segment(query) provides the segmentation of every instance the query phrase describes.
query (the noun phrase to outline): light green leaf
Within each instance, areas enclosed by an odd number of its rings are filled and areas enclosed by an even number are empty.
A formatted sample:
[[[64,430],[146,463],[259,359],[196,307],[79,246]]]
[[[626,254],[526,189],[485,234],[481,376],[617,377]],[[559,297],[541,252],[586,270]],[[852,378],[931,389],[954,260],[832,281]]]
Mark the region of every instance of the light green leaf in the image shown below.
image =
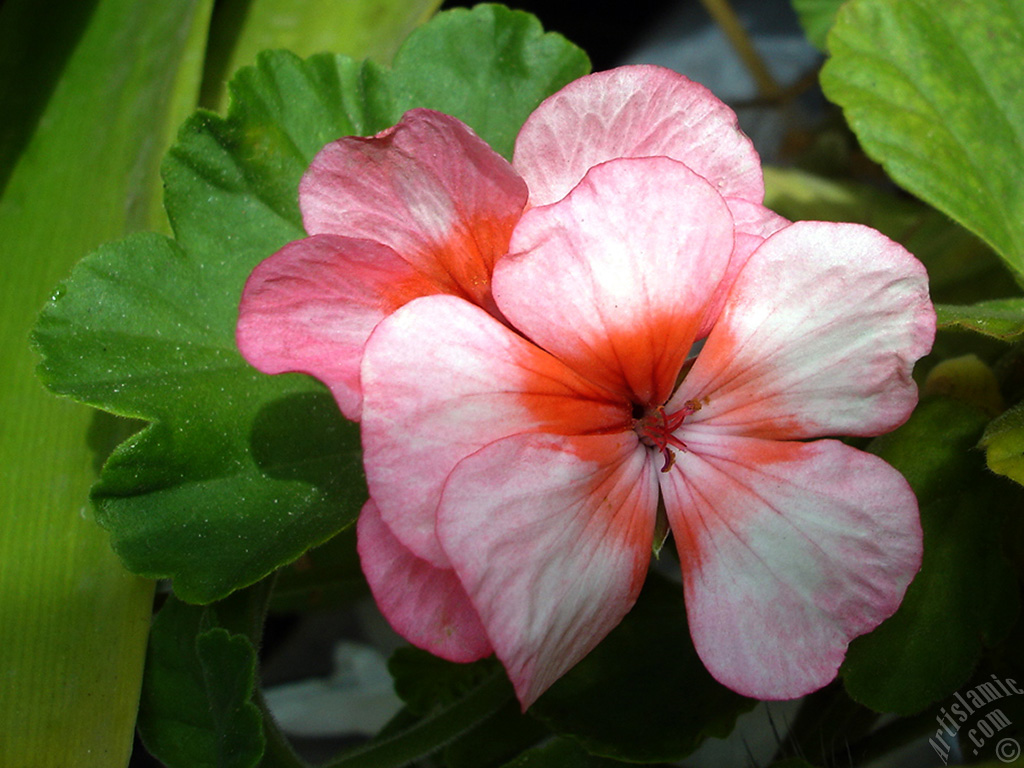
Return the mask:
[[[921,402],[905,426],[872,442],[872,450],[903,473],[919,498],[924,539],[924,560],[898,611],[875,631],[852,642],[841,673],[851,698],[876,710],[910,715],[947,696],[966,682],[984,646],[996,644],[1012,627],[1019,608],[1016,577],[1002,551],[1004,514],[1024,508],[1024,492],[987,471],[975,446],[988,418],[981,412],[959,401],[937,398]]]
[[[986,450],[986,458],[989,469],[1024,486],[1024,404],[1018,404],[998,417],[987,426],[979,445]]]
[[[127,573],[110,550],[106,535],[92,520],[86,496],[95,475],[94,447],[110,437],[112,418],[97,419],[86,409],[46,393],[35,377],[36,358],[27,341],[35,315],[76,260],[103,241],[138,228],[167,226],[160,206],[159,161],[181,120],[195,107],[210,2],[137,3],[132,0],[60,1],[7,0],[0,9],[0,148],[0,246],[3,280],[0,284],[0,347],[5,351],[0,377],[0,596],[0,765],[72,768],[115,768],[126,765],[131,748],[153,585]]]
[[[158,614],[151,632],[139,720],[139,732],[149,752],[170,768],[254,768],[262,756],[265,743],[261,713],[252,699],[256,672],[256,651],[247,638],[215,625],[216,617],[212,609],[187,605],[170,596]]]
[[[443,94],[470,103],[483,93],[508,94],[509,108],[477,112],[481,131],[513,136],[526,116],[526,106],[573,74],[564,59],[582,60],[577,49],[558,36],[541,34],[532,16],[489,7],[438,16],[416,32],[392,70],[324,54],[305,61],[285,52],[269,52],[231,81],[232,106],[226,119],[202,111],[187,122],[163,165],[167,209],[177,240],[143,236],[107,246],[86,260],[45,309],[35,333],[49,387],[109,411],[154,422],[113,454],[94,493],[101,519],[124,561],[137,573],[174,578],[176,594],[187,601],[210,602],[260,578],[352,523],[365,498],[356,427],[344,421],[322,386],[305,376],[263,376],[244,363],[233,345],[238,299],[250,270],[283,245],[304,235],[297,203],[298,181],[317,150],[340,135],[375,133],[396,121],[412,93],[424,94],[418,106],[443,107],[429,82],[442,63],[424,64],[423,56],[447,56],[458,62],[471,50],[480,65],[470,74],[453,64]],[[512,99],[513,86],[527,95]]]
[[[972,0],[968,3],[945,0],[851,0],[841,10],[828,40],[832,56],[820,76],[826,95],[842,107],[849,122],[868,154],[882,164],[896,182],[947,214],[986,240],[1000,254],[1024,286],[1024,90],[1020,86],[1020,62],[1024,60],[1024,5],[1018,0]]]
[[[809,41],[821,51],[827,50],[826,36],[832,27],[840,7],[847,0],[792,0],[793,7]]]
[[[939,329],[959,328],[973,331],[1008,342],[1016,341],[1024,337],[1024,298],[1011,298],[985,301],[969,306],[936,305],[938,324]]]
[[[528,710],[556,732],[576,739],[591,753],[632,762],[676,762],[694,750],[709,736],[723,737],[732,731],[737,716],[756,704],[719,684],[708,673],[694,650],[687,626],[682,587],[650,574],[641,596],[629,614],[588,656],[559,680]]]
[[[873,227],[903,245],[922,261],[928,270],[932,300],[964,304],[994,295],[1012,293],[1016,287],[1004,265],[983,242],[941,213],[917,200],[893,194],[872,185],[822,177],[797,169],[766,166],[764,170],[766,190],[765,205],[791,220],[816,220],[860,223]]]
[[[272,49],[285,49],[304,57],[324,52],[339,53],[356,59],[371,58],[380,63],[388,63],[400,45],[414,28],[428,19],[440,4],[439,0],[272,0],[220,0],[211,27],[211,44],[201,104],[220,112],[226,107],[224,86],[230,75],[245,66],[253,65],[261,51]]]

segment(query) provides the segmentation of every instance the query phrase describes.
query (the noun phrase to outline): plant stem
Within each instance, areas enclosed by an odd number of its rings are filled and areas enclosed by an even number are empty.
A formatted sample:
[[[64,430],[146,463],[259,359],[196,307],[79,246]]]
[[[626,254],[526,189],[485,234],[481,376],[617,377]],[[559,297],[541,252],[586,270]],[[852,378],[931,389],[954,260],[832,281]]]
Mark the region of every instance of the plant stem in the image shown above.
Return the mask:
[[[781,93],[781,88],[756,50],[733,9],[727,0],[700,0],[705,8],[724,33],[755,81],[759,97],[769,99],[778,97]]]

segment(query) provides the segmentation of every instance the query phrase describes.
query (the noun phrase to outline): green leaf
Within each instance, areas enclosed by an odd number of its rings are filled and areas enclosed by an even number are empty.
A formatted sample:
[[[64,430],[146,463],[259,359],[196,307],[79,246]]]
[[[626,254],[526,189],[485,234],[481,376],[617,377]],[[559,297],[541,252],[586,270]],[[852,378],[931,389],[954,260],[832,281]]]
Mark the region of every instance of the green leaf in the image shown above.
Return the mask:
[[[974,449],[987,419],[981,412],[957,401],[938,398],[923,401],[903,427],[874,441],[871,449],[903,473],[919,498],[924,539],[924,561],[899,610],[871,634],[853,640],[841,672],[851,698],[876,710],[910,715],[951,694],[967,680],[983,648],[997,642],[1011,629],[1019,607],[1015,573],[1002,553],[1004,513],[1019,511],[1024,503],[1020,490],[987,472],[979,452]]]
[[[514,760],[506,764],[502,768],[610,768],[623,765],[620,761],[612,760],[590,754],[571,738],[556,738],[542,745],[527,751]]]
[[[705,669],[692,645],[686,622],[681,586],[651,574],[634,608],[603,642],[537,701],[529,711],[559,733],[575,738],[591,753],[633,762],[677,761],[697,748],[708,736],[725,737],[732,730],[737,716],[756,704],[718,684]]]
[[[1024,486],[1024,403],[1017,405],[1004,413],[989,424],[985,431],[979,445],[986,450],[987,465],[992,471],[1009,478]]]
[[[255,581],[338,531],[353,519],[365,496],[356,426],[343,420],[323,386],[303,376],[266,377],[250,368],[235,349],[232,326],[215,317],[231,299],[210,305],[217,287],[203,283],[204,274],[172,241],[157,235],[141,234],[100,249],[77,266],[60,297],[53,300],[37,325],[36,342],[48,351],[40,372],[52,389],[116,413],[155,422],[114,451],[93,494],[99,505],[98,520],[112,531],[112,545],[132,570],[153,577],[172,576],[179,596],[189,601],[208,602]],[[281,433],[303,436],[289,442],[278,439]]]
[[[591,65],[584,52],[555,33],[545,33],[535,16],[496,5],[484,4],[470,10],[454,9],[438,16],[428,25],[413,33],[396,55],[394,62],[396,105],[399,114],[415,106],[428,106],[456,117],[469,125],[499,153],[511,159],[514,140],[522,123],[543,99],[567,83],[588,73]]]
[[[816,220],[861,223],[877,229],[909,250],[927,266],[932,300],[964,304],[1015,290],[1016,286],[1002,263],[983,242],[941,213],[917,200],[894,194],[871,185],[822,177],[797,169],[766,166],[764,170],[766,190],[765,204],[790,220]]]
[[[401,647],[394,652],[388,662],[388,667],[394,681],[395,691],[413,713],[422,716],[438,708],[452,704],[487,679],[501,673],[502,667],[493,657],[467,664],[448,662],[420,649],[412,647]]]
[[[826,36],[832,27],[840,7],[847,0],[792,0],[793,7],[808,39],[814,46],[823,51],[827,50]]]
[[[416,32],[391,70],[326,54],[305,61],[285,52],[269,52],[231,81],[232,104],[227,118],[200,111],[187,122],[163,165],[167,210],[177,240],[141,236],[104,247],[82,264],[46,307],[37,327],[36,342],[44,355],[43,374],[50,388],[108,411],[154,422],[114,452],[94,493],[101,522],[110,530],[115,549],[134,572],[174,579],[176,593],[186,601],[210,602],[257,580],[353,522],[365,498],[356,427],[344,421],[322,386],[303,375],[264,376],[248,366],[234,348],[238,298],[251,269],[281,246],[303,236],[296,187],[313,156],[326,143],[344,134],[372,134],[395,122],[417,92],[423,106],[439,108],[442,96],[471,103],[486,93],[508,98],[507,108],[478,111],[479,131],[513,135],[526,115],[524,106],[577,73],[563,59],[578,61],[583,54],[556,35],[542,35],[531,16],[486,6],[439,16]],[[476,50],[474,78],[447,80],[442,94],[431,95],[440,64],[424,65],[426,52],[459,61]]]
[[[265,742],[260,711],[252,700],[256,670],[256,651],[246,636],[233,634],[218,626],[212,609],[190,606],[170,596],[154,622],[151,634],[139,718],[140,736],[150,753],[170,768],[254,768],[262,756]]]
[[[820,76],[826,95],[842,107],[848,121],[870,156],[881,163],[897,183],[947,214],[987,241],[1000,254],[1024,286],[1024,95],[1016,62],[1024,61],[1024,4],[1011,0],[972,0],[968,3],[945,0],[851,0],[841,10],[829,38],[831,57]]]
[[[75,768],[118,768],[127,764],[131,748],[154,586],[126,572],[110,550],[106,534],[93,522],[86,495],[95,477],[94,444],[103,444],[111,419],[96,420],[90,410],[48,394],[39,384],[27,338],[37,312],[76,261],[101,242],[140,227],[167,225],[160,206],[158,163],[180,121],[194,108],[210,2],[137,3],[132,0],[62,0],[46,3],[6,0],[0,8],[0,245],[3,279],[0,283],[0,347],[5,351],[0,376],[0,565],[0,765]]]
[[[406,703],[410,712],[423,716],[443,707],[451,706],[490,677],[505,677],[501,666],[493,657],[469,664],[457,664],[440,659],[420,649],[406,647],[397,649],[389,660],[389,669],[394,680],[395,691]],[[548,731],[532,717],[523,714],[517,701],[511,699],[480,724],[463,734],[445,749],[445,764],[450,768],[496,768],[518,753],[549,735]]]
[[[939,329],[951,329],[956,328],[974,331],[1007,342],[1012,342],[1024,338],[1024,298],[986,300],[970,306],[936,305]]]
[[[226,106],[224,82],[241,67],[254,64],[260,52],[270,49],[285,49],[304,57],[326,51],[343,54],[356,59],[371,58],[381,63],[390,61],[396,50],[414,28],[426,20],[441,5],[439,0],[267,0],[220,0],[211,25],[211,42],[202,99],[203,105],[219,110]]]
[[[400,730],[387,729],[374,740],[327,763],[321,768],[402,768],[419,759],[433,754],[457,738],[471,731],[504,707],[514,698],[512,688],[501,668],[492,668],[491,672],[449,702],[433,708],[429,714],[411,723],[406,722]]]

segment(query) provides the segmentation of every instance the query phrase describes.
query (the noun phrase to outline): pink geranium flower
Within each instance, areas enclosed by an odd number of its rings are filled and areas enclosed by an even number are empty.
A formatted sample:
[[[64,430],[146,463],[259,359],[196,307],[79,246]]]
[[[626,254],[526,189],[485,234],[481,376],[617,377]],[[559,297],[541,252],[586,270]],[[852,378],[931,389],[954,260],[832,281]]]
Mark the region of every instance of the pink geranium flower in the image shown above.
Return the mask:
[[[370,496],[358,523],[360,557],[378,604],[397,630],[414,643],[450,660],[468,661],[496,652],[525,708],[594,646],[628,613],[645,579],[661,503],[680,557],[690,628],[697,651],[716,679],[744,694],[761,698],[794,698],[832,680],[851,640],[892,615],[920,564],[921,538],[916,501],[904,478],[882,461],[826,436],[882,434],[903,423],[917,402],[911,367],[930,347],[936,326],[923,267],[903,248],[864,226],[814,222],[788,223],[761,206],[763,190],[757,157],[727,108],[701,87],[663,68],[627,67],[577,80],[542,104],[525,124],[510,167],[454,118],[418,109],[377,138],[345,138],[324,149],[303,181],[299,197],[310,238],[285,247],[255,270],[243,295],[238,341],[245,356],[265,372],[306,371],[327,382],[347,416],[360,419]]]

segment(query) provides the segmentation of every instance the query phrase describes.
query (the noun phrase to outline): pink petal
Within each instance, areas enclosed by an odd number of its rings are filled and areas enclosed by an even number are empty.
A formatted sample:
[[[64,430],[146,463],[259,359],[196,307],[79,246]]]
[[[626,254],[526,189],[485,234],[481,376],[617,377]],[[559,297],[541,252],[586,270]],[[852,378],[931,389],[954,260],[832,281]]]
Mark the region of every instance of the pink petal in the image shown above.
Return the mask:
[[[519,435],[491,444],[458,464],[446,487],[437,519],[440,538],[485,627],[525,709],[559,677],[588,653],[629,612],[644,581],[651,551],[658,496],[656,471],[632,433],[564,438],[550,435]]]
[[[291,243],[258,265],[248,279],[242,297],[236,336],[241,353],[250,363],[265,373],[302,372],[315,376],[329,386],[345,416],[355,421],[360,417],[362,395],[359,374],[363,348],[372,330],[382,318],[414,297],[438,292],[440,287],[418,273],[388,247],[371,241],[321,235]]]
[[[547,431],[559,434],[581,434],[629,428],[630,409],[576,375],[562,363],[513,332],[478,307],[451,296],[439,295],[415,300],[380,323],[367,345],[362,368],[364,395],[362,434],[365,465],[370,491],[390,529],[404,545],[436,566],[447,567],[448,561],[435,536],[435,513],[445,479],[460,460],[497,439],[525,432]]]
[[[891,430],[906,420],[917,401],[917,389],[911,375],[915,361],[930,350],[935,331],[935,313],[928,296],[927,276],[923,266],[903,248],[870,228],[852,224],[797,222],[772,235],[749,259],[730,294],[720,318],[667,410],[671,411],[687,400],[700,400],[704,408],[687,420],[691,424],[706,424],[724,432],[781,439],[839,435],[875,435]]]
[[[513,253],[498,264],[494,279],[494,298],[507,319],[519,330],[593,382],[639,404],[663,403],[671,392],[705,310],[727,268],[733,246],[733,221],[724,201],[705,180],[680,163],[666,158],[618,159],[593,168],[568,197],[552,205],[528,210],[517,227],[510,247]]]
[[[381,518],[375,503],[371,500],[365,504],[358,522],[358,547],[362,568],[378,606],[396,632],[415,645],[449,661],[469,662],[491,655],[492,649],[480,620],[453,570],[437,568],[414,555],[395,538]]]
[[[760,204],[764,191],[759,158],[749,139],[739,130],[735,114],[706,88],[666,68],[644,65],[622,67],[592,74],[574,81],[543,102],[526,121],[516,141],[513,164],[529,185],[531,206],[545,205],[561,199],[579,182],[590,168],[613,158],[665,156],[682,162],[710,181],[722,197],[738,197]]]
[[[819,688],[834,679],[851,639],[872,629],[895,612],[920,565],[922,544],[916,498],[903,477],[881,459],[830,440],[807,443],[790,443],[735,437],[714,437],[685,432],[690,451],[677,455],[676,470],[661,476],[667,512],[680,555],[690,629],[698,653],[715,678],[741,694],[761,699],[796,698]]]
[[[697,334],[697,338],[705,338],[717,321],[732,286],[751,255],[767,237],[788,225],[789,221],[762,205],[737,198],[731,198],[726,200],[734,219],[735,233],[735,245],[726,273],[706,311]]]
[[[373,240],[388,246],[449,292],[488,306],[490,274],[495,260],[505,253],[510,234],[527,200],[526,186],[509,164],[456,118],[425,109],[410,110],[397,125],[371,138],[345,137],[326,146],[316,157],[300,184],[300,205],[306,230],[311,234],[327,233]]]

